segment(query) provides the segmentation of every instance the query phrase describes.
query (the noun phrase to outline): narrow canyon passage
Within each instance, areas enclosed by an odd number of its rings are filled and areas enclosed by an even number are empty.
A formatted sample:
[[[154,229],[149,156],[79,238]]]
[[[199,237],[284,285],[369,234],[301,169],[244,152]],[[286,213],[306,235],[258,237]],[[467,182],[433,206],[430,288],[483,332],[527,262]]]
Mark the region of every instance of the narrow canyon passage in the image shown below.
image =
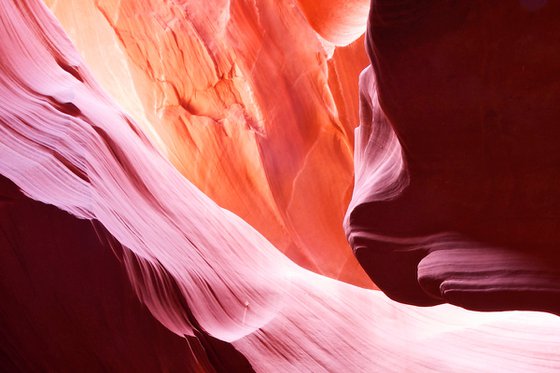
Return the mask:
[[[470,2],[254,0],[173,1],[7,0],[0,2],[0,292],[0,371],[231,372],[556,372],[560,370],[559,276],[556,174],[559,166],[556,140],[557,96],[557,5],[547,1]]]

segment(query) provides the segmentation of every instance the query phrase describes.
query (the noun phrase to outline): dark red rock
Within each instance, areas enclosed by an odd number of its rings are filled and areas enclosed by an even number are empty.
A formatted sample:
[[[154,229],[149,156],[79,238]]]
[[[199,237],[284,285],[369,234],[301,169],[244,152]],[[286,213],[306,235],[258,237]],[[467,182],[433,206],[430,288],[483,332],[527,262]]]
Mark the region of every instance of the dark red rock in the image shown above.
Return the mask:
[[[556,78],[560,75],[560,29],[556,26],[560,15],[560,4],[553,2],[508,1],[498,2],[411,1],[407,2],[373,1],[366,40],[375,78],[362,76],[362,92],[376,92],[363,96],[362,126],[369,125],[372,111],[379,110],[378,118],[373,117],[372,133],[387,125],[379,117],[386,118],[400,145],[404,167],[400,174],[402,191],[390,198],[377,195],[374,189],[387,182],[381,177],[372,185],[358,184],[348,217],[347,230],[359,260],[376,284],[392,298],[411,304],[426,305],[447,302],[475,310],[527,309],[560,312],[560,148],[557,141],[560,136],[560,84]],[[373,136],[366,145],[385,146]]]
[[[175,335],[158,322],[140,302],[118,257],[122,254],[122,247],[99,223],[77,218],[52,206],[46,205],[24,196],[12,182],[0,175],[0,300],[0,372],[27,371],[87,372],[91,371],[154,372],[198,372],[227,371],[228,367],[235,367],[239,371],[252,371],[246,359],[227,343],[215,341],[204,333],[185,339]]]

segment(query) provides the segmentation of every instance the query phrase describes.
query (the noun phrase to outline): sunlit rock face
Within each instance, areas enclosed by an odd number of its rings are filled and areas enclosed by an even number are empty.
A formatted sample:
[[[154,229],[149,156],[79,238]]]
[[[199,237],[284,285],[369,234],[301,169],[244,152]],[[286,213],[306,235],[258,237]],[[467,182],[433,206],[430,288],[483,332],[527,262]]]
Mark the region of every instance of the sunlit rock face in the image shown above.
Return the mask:
[[[557,21],[560,14],[560,3],[517,1],[495,3],[485,2],[404,2],[397,5],[389,1],[375,1],[371,10],[367,35],[367,49],[373,65],[361,75],[361,124],[356,133],[356,184],[346,223],[348,236],[360,262],[377,285],[395,300],[418,305],[429,305],[446,302],[478,310],[528,309],[560,313],[560,149],[558,145],[560,110],[560,85],[555,77],[560,76]]]
[[[103,86],[141,125],[151,139],[184,175],[220,205],[236,213],[261,232],[292,259],[313,271],[366,287],[374,286],[354,258],[343,233],[342,221],[350,196],[353,178],[352,157],[353,129],[358,123],[357,79],[360,71],[369,63],[360,36],[364,31],[369,5],[363,1],[348,2],[345,17],[337,17],[336,4],[323,3],[317,10],[307,2],[261,0],[253,2],[233,1],[213,1],[211,6],[203,1],[95,1],[47,0],[49,5]],[[334,43],[351,45],[335,50]]]
[[[312,272],[295,264],[252,226],[202,193],[162,152],[170,142],[157,142],[158,131],[150,132],[151,122],[139,124],[106,94],[53,15],[40,1],[0,1],[0,57],[0,223],[0,371],[69,371],[320,372],[421,372],[425,371],[484,372],[559,372],[560,319],[555,315],[533,312],[476,313],[447,305],[428,308],[412,307],[391,301],[380,291],[365,289]],[[361,127],[356,138],[358,190],[365,179],[382,174],[385,188],[364,189],[387,197],[401,191],[403,162],[398,141],[379,109],[367,109],[371,100],[362,100],[362,115],[375,117],[380,125],[374,128]],[[371,73],[362,74],[362,96],[376,97]],[[333,97],[343,97],[355,78],[347,77],[333,90]],[[349,67],[344,63],[330,63],[329,84]],[[338,105],[340,116],[352,117],[353,104]],[[374,136],[383,140],[364,153],[363,143]],[[342,58],[358,51],[350,47],[337,55]]]
[[[329,0],[325,1],[303,0],[298,0],[297,3],[307,19],[310,25],[326,40],[333,44],[343,46],[348,44],[363,34],[369,9],[369,0]]]

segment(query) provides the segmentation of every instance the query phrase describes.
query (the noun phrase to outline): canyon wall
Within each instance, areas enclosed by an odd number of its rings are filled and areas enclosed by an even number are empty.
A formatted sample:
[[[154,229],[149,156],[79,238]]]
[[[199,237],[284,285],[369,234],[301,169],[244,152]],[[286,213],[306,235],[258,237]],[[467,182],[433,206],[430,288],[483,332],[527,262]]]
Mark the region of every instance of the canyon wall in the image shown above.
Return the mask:
[[[129,45],[133,57],[157,52],[134,41],[136,36],[113,45],[105,55],[116,76],[93,73],[53,14],[39,0],[0,2],[0,21],[4,34],[0,41],[0,192],[0,296],[0,366],[2,370],[221,371],[448,371],[467,372],[524,371],[553,372],[560,370],[560,320],[554,314],[537,312],[473,312],[449,305],[421,308],[392,301],[381,291],[363,288],[313,272],[294,262],[322,254],[324,237],[317,238],[317,246],[287,255],[250,224],[204,188],[236,187],[218,167],[218,159],[207,161],[212,175],[199,180],[205,162],[193,162],[190,172],[179,156],[188,142],[222,149],[225,161],[229,151],[257,149],[260,157],[239,160],[237,166],[256,159],[255,174],[238,169],[230,176],[267,174],[255,196],[238,194],[258,214],[273,200],[277,209],[290,190],[288,181],[301,163],[318,164],[300,176],[307,186],[298,188],[301,219],[331,219],[314,234],[326,234],[333,221],[327,210],[345,209],[343,182],[333,176],[352,177],[351,156],[336,158],[353,148],[348,135],[356,101],[343,102],[359,69],[347,59],[360,51],[353,43],[340,50],[332,46],[351,42],[322,30],[321,21],[309,28],[324,54],[299,59],[313,64],[308,72],[319,80],[308,80],[276,56],[274,68],[288,75],[291,86],[301,84],[299,95],[286,96],[287,82],[278,96],[253,93],[253,80],[235,78],[246,70],[223,75],[211,64],[201,66],[209,75],[196,73],[208,101],[184,101],[182,90],[195,89],[195,81],[163,80],[156,56],[135,67],[124,45]],[[361,75],[361,123],[355,141],[356,180],[346,227],[359,259],[385,293],[404,302],[427,305],[450,300],[429,287],[457,268],[470,270],[462,279],[490,279],[491,270],[479,276],[474,270],[493,263],[513,269],[495,275],[510,282],[512,273],[548,281],[539,264],[534,272],[517,272],[517,264],[535,263],[518,260],[508,248],[488,250],[488,257],[471,255],[471,247],[447,247],[450,235],[424,235],[443,248],[428,252],[444,259],[420,265],[420,284],[412,282],[410,257],[427,251],[410,240],[418,224],[432,228],[432,216],[421,220],[422,204],[406,205],[413,214],[391,209],[387,216],[378,211],[369,220],[370,209],[417,198],[416,177],[405,137],[400,134],[398,117],[385,103],[384,81],[371,30],[366,37],[374,65]],[[133,20],[166,24],[154,15],[174,9],[178,2],[156,4],[152,18],[133,2],[127,3],[135,12],[122,19],[120,39],[131,35]],[[382,272],[363,259],[362,253],[377,248],[369,243],[385,241],[387,254],[401,256],[402,261],[388,260]],[[284,126],[272,125],[274,116],[331,118],[328,122],[310,121],[309,131],[296,132],[291,121]],[[173,115],[175,108],[183,118],[196,117],[203,122],[173,134],[172,121],[155,122],[154,117]],[[197,20],[218,36],[221,29],[209,26],[229,17],[217,6],[200,12],[214,12],[212,22],[202,16]],[[213,55],[193,45],[204,59],[230,64],[229,53]],[[106,22],[120,24],[117,10],[100,1]],[[273,109],[275,99],[283,104],[289,97],[304,104]],[[279,81],[264,74],[257,83],[269,87]],[[289,176],[274,183],[268,180],[270,170]],[[316,147],[323,156],[316,160],[302,150]],[[219,192],[235,203],[237,188]],[[122,86],[122,102],[116,99],[121,76],[130,77]],[[301,109],[308,100],[322,103],[310,111]],[[330,139],[330,145],[311,145],[316,137]],[[326,179],[325,190],[312,188],[313,181]],[[194,23],[181,22],[181,32],[191,33]],[[145,39],[162,37],[154,28],[144,34]],[[299,11],[301,22],[311,22],[312,15]],[[176,43],[210,39],[177,37]],[[289,220],[284,209],[275,227]],[[351,256],[337,247],[329,255]],[[336,203],[324,197],[337,189]],[[389,275],[396,283],[377,278],[379,273]],[[285,48],[304,49],[304,44],[286,44]],[[259,8],[261,20],[268,18],[264,8]],[[330,152],[336,145],[343,149],[336,155]],[[295,241],[297,229],[286,235]],[[393,231],[377,230],[394,224]],[[441,201],[449,201],[447,193],[441,193]],[[251,35],[243,32],[238,42]]]

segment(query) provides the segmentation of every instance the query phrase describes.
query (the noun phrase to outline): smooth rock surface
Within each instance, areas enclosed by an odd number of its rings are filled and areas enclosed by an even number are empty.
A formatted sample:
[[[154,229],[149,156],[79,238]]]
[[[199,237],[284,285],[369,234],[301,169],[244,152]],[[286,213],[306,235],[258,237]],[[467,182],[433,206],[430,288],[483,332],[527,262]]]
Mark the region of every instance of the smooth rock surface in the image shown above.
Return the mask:
[[[463,2],[405,2],[377,1],[372,3],[366,42],[372,65],[361,76],[361,125],[356,131],[356,181],[353,198],[345,222],[347,234],[360,262],[377,285],[393,299],[414,305],[430,305],[445,302],[476,310],[504,310],[525,309],[560,313],[560,149],[558,145],[560,113],[560,83],[554,78],[560,74],[560,51],[557,47],[560,31],[557,26],[560,4],[553,2],[506,1],[495,3],[481,1]]]
[[[368,6],[363,0],[347,4],[353,9],[344,18],[353,31],[343,38],[347,47],[337,48],[309,25],[306,13],[338,35],[339,17],[329,18],[338,4],[323,3],[321,11],[298,6],[296,1],[212,1],[211,7],[204,1],[141,1],[46,0],[103,87],[141,126],[151,140],[186,177],[221,206],[242,217],[296,262],[313,271],[370,289],[373,285],[354,257],[345,238],[342,223],[349,200],[353,181],[352,158],[353,129],[357,124],[357,78],[361,70],[369,64],[361,39],[354,42],[364,32]]]
[[[49,215],[70,228],[78,225],[73,219],[94,220],[122,245],[121,267],[125,269],[133,289],[155,319],[179,337],[196,338],[204,347],[209,361],[235,362],[240,354],[255,371],[373,371],[540,372],[559,371],[560,320],[554,315],[531,312],[476,313],[449,306],[418,308],[393,302],[379,291],[364,289],[320,275],[297,266],[247,223],[219,206],[193,185],[161,154],[139,127],[101,90],[53,16],[38,0],[22,4],[16,0],[0,2],[0,21],[6,36],[0,39],[0,98],[0,173],[14,182],[28,197],[53,207],[36,207],[50,211],[55,207],[76,216],[71,219],[63,213]],[[6,286],[12,295],[5,309],[21,304],[32,311],[32,324],[41,323],[45,315],[26,296],[26,289],[42,282],[56,286],[48,293],[65,295],[56,303],[71,308],[93,301],[81,292],[74,298],[80,277],[75,271],[85,265],[79,259],[74,267],[60,269],[70,276],[62,284],[43,270],[28,272],[23,282]],[[133,301],[115,304],[117,309],[95,317],[107,323],[86,322],[90,309],[66,318],[64,328],[72,333],[67,342],[93,340],[100,335],[114,336],[117,331],[112,326],[120,309],[132,307],[135,315],[142,310]],[[46,357],[36,357],[36,347],[30,352],[10,348],[9,342],[17,340],[30,347],[35,343],[25,327],[15,327],[1,340],[3,366],[18,367],[20,361],[33,361],[32,367],[48,365]],[[40,257],[51,258],[52,250],[60,250],[61,263],[70,258],[88,258],[78,252],[89,249],[108,260],[91,241],[91,246],[35,245],[40,236],[32,238],[24,251],[35,253],[22,262],[35,267]],[[115,350],[100,351],[96,342],[84,355],[95,353],[100,366],[113,366]],[[18,250],[18,241],[1,242],[2,256],[13,257]],[[160,341],[162,350],[177,341],[159,329]],[[91,296],[104,302],[112,298],[96,289]],[[30,225],[24,234],[33,236],[47,233]],[[113,290],[126,289],[118,275]],[[104,269],[91,266],[91,278]],[[19,273],[6,272],[11,276],[2,279],[3,285]],[[23,322],[14,314],[6,323]],[[144,326],[155,333],[157,326],[148,323]],[[190,361],[193,351],[185,351],[185,361]],[[140,348],[160,349],[139,343]],[[106,340],[109,348],[117,338]],[[76,255],[67,254],[68,249],[78,251]],[[60,322],[58,313],[51,322]],[[66,233],[58,226],[57,235]]]

